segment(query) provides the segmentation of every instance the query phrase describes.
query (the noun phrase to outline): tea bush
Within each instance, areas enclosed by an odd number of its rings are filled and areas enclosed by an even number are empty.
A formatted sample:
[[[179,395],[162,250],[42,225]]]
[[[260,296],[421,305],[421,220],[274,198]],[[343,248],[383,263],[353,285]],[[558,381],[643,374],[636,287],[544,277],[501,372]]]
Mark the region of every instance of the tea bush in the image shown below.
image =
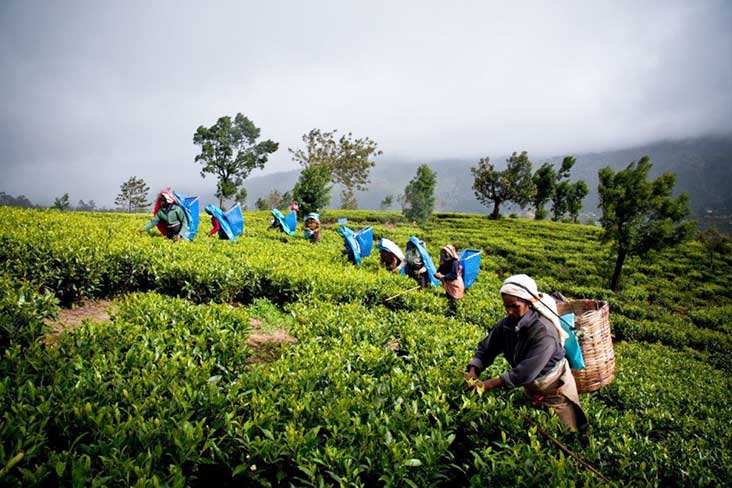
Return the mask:
[[[379,268],[377,251],[356,268],[344,258],[336,223],[325,223],[319,245],[269,230],[267,212],[248,212],[246,234],[234,243],[199,237],[189,244],[141,234],[147,215],[73,214],[0,208],[5,225],[0,230],[0,372],[0,484],[15,486],[60,485],[165,485],[430,486],[601,485],[601,480],[551,445],[527,419],[552,434],[618,485],[723,486],[731,476],[732,410],[725,404],[730,385],[730,262],[722,257],[710,267],[698,242],[628,263],[623,289],[616,294],[606,290],[608,251],[599,242],[597,227],[507,219],[495,221],[469,214],[439,214],[421,230],[388,213],[361,211],[324,213],[324,223],[345,216],[353,227],[373,225],[375,234],[403,245],[411,234],[423,238],[434,257],[446,242],[483,251],[481,275],[450,318],[442,289],[421,290],[385,300],[413,286],[412,281]],[[542,290],[609,301],[616,342],[617,379],[599,392],[581,396],[593,429],[586,444],[567,432],[554,417],[530,407],[521,390],[500,390],[482,396],[464,393],[462,372],[477,343],[504,314],[497,291],[504,277],[521,272],[535,276]],[[40,340],[58,305],[96,297],[116,297],[117,309],[110,322],[87,322],[49,346]],[[284,329],[298,339],[297,344],[280,346],[265,358],[247,344],[253,317],[264,331]],[[488,371],[495,376],[508,366],[501,358]]]

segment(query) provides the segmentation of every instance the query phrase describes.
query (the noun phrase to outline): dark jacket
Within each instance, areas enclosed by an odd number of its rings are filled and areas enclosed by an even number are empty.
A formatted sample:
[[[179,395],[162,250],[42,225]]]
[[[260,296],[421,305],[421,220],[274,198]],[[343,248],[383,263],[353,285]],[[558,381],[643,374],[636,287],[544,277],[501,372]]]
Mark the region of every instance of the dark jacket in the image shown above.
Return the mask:
[[[176,233],[184,236],[188,226],[188,221],[184,209],[180,206],[176,204],[167,204],[161,206],[157,213],[147,224],[144,229],[146,232],[156,225],[160,222],[164,223],[167,227],[171,227],[180,224],[180,231]]]
[[[459,272],[459,264],[458,260],[454,259],[449,259],[449,260],[442,262],[437,270],[440,273],[444,275],[444,280],[449,281],[453,281],[457,279]]]
[[[511,368],[508,372],[502,373],[501,378],[510,386],[524,386],[553,369],[565,356],[564,348],[560,343],[556,329],[550,321],[533,310],[530,310],[514,325],[508,317],[498,322],[489,335],[480,342],[468,367],[475,366],[478,370],[478,374],[492,363],[498,355],[502,353],[510,364]]]

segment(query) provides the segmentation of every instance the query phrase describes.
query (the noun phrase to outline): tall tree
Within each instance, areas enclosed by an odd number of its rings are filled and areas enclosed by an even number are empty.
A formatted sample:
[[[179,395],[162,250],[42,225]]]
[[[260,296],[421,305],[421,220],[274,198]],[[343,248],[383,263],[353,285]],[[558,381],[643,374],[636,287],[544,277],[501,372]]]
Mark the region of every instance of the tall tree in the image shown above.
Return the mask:
[[[583,182],[578,186],[569,181],[571,170],[576,162],[575,158],[571,156],[567,156],[563,160],[560,168],[556,175],[554,190],[551,197],[552,203],[552,220],[557,221],[561,220],[571,207],[576,210],[577,215],[581,209],[581,202],[587,192],[582,193],[587,184]]]
[[[430,218],[434,209],[435,200],[436,174],[425,164],[418,166],[416,175],[405,187],[403,202],[403,212],[406,217],[422,225]]]
[[[96,204],[94,200],[89,200],[88,202],[84,202],[84,200],[80,199],[77,205],[77,210],[82,211],[94,211],[96,207]]]
[[[19,195],[18,197],[14,197],[4,192],[0,192],[0,206],[6,206],[26,208],[32,208],[33,206],[32,202],[24,195]]]
[[[715,254],[719,255],[720,257],[732,254],[732,238],[722,234],[716,226],[715,226],[704,229],[697,238],[709,255],[709,266],[711,267],[714,263]]]
[[[327,166],[319,165],[304,167],[300,174],[299,178],[292,191],[293,197],[298,203],[301,214],[306,215],[312,212],[318,212],[327,207],[330,202],[330,196],[332,176],[330,170]]]
[[[367,137],[354,139],[350,132],[336,140],[337,130],[324,132],[319,129],[314,129],[301,137],[305,145],[305,149],[288,149],[292,155],[293,160],[304,166],[323,165],[330,168],[333,182],[344,186],[342,200],[352,205],[356,202],[354,190],[365,190],[369,181],[370,169],[376,165],[372,158],[383,154],[378,148],[377,143]]]
[[[506,169],[498,172],[488,157],[480,159],[478,167],[470,168],[474,177],[473,188],[477,199],[486,206],[493,204],[493,209],[490,219],[498,219],[500,215],[500,207],[503,203],[512,202],[523,208],[531,201],[535,190],[531,170],[532,164],[528,157],[527,152],[523,151],[518,155],[515,151],[508,160]]]
[[[151,204],[147,201],[149,188],[143,179],[133,176],[121,185],[119,193],[115,200],[115,205],[124,208],[129,212],[135,211],[136,212],[146,209]]]
[[[246,188],[242,186],[237,193],[235,197],[236,204],[237,203],[239,203],[240,207],[244,210],[248,209],[247,208],[247,199],[248,193]]]
[[[532,180],[536,189],[532,202],[535,209],[535,220],[542,220],[546,217],[547,213],[544,207],[547,202],[551,199],[555,189],[557,174],[553,167],[552,163],[545,163],[532,175]]]
[[[584,199],[589,193],[589,187],[585,181],[580,180],[572,184],[570,193],[567,199],[567,210],[573,223],[578,223],[579,215],[583,205],[582,203]]]
[[[64,193],[61,197],[56,197],[52,208],[57,209],[63,211],[69,210],[70,206],[70,199],[68,193]]]
[[[610,284],[612,291],[618,291],[622,269],[627,256],[644,256],[654,250],[658,250],[675,245],[689,238],[697,223],[684,220],[690,213],[687,194],[683,194],[676,198],[671,195],[675,184],[675,176],[671,173],[666,173],[651,182],[647,178],[651,165],[649,157],[645,156],[639,161],[631,163],[623,170],[616,173],[608,166],[599,171],[600,182],[598,188],[602,213],[601,222],[604,229],[602,237],[603,242],[610,242],[617,253],[615,265]]]
[[[353,210],[358,208],[358,203],[355,196],[353,192],[346,189],[341,190],[341,197],[340,208],[346,210]]]
[[[256,208],[259,210],[266,210],[275,208],[282,209],[288,208],[288,207],[292,198],[291,192],[287,191],[283,193],[276,189],[273,189],[269,194],[264,197],[260,197],[255,204]]]
[[[390,195],[385,196],[383,200],[380,203],[380,209],[383,211],[388,209],[392,206],[393,202],[393,195],[389,194]]]
[[[229,116],[222,116],[216,123],[210,127],[199,126],[193,137],[194,144],[201,146],[201,152],[194,160],[202,165],[201,175],[204,179],[207,174],[213,174],[218,178],[216,195],[219,199],[219,206],[224,209],[224,200],[235,197],[243,182],[255,168],[262,169],[267,161],[270,154],[275,152],[278,148],[278,143],[268,140],[256,142],[260,135],[260,129],[256,127],[252,121],[238,112],[233,121]]]
[[[269,202],[264,198],[263,197],[259,197],[255,202],[255,206],[256,210],[260,210],[260,211],[264,210],[268,210],[272,207],[269,206]]]

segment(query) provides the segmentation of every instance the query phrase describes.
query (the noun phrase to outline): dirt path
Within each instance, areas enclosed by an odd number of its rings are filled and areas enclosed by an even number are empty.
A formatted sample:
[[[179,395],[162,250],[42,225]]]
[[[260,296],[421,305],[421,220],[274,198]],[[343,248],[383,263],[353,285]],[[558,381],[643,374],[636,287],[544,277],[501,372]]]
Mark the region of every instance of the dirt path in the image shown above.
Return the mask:
[[[110,300],[99,300],[97,301],[87,301],[80,305],[70,309],[61,309],[58,318],[54,321],[47,322],[51,330],[45,337],[44,342],[48,345],[53,344],[58,341],[58,337],[65,331],[80,326],[83,320],[89,319],[95,322],[102,322],[110,320],[110,311],[115,304]]]

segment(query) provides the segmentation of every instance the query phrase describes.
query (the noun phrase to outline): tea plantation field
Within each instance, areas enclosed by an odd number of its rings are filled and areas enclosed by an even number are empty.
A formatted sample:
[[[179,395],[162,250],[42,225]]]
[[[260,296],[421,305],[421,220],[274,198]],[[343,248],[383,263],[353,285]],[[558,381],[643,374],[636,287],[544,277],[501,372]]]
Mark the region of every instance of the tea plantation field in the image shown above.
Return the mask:
[[[206,238],[207,218],[193,243],[175,242],[141,232],[148,215],[78,213],[0,208],[0,486],[599,486],[608,484],[542,437],[536,426],[556,438],[618,486],[722,486],[732,480],[732,259],[708,255],[697,241],[625,265],[622,291],[613,294],[606,286],[613,259],[594,227],[513,219],[494,221],[468,214],[437,214],[425,229],[407,224],[397,212],[335,211],[324,214],[323,242],[316,244],[270,230],[267,212],[246,212],[246,234],[235,243]],[[568,297],[608,300],[618,368],[612,385],[581,397],[592,426],[585,443],[563,428],[555,417],[530,407],[520,389],[494,391],[481,396],[463,391],[463,371],[476,345],[504,313],[498,290],[503,279],[518,272],[533,276],[543,291],[559,291]],[[480,277],[450,318],[442,288],[412,292],[385,300],[415,285],[413,281],[380,268],[376,252],[357,268],[345,261],[335,219],[346,216],[352,229],[372,224],[376,238],[386,237],[403,246],[412,234],[424,239],[434,258],[445,243],[483,250]],[[111,320],[87,321],[49,341],[49,325],[62,307],[102,298],[114,300]],[[252,333],[287,332],[297,343],[251,345]],[[502,358],[489,369],[493,375],[508,367]]]

